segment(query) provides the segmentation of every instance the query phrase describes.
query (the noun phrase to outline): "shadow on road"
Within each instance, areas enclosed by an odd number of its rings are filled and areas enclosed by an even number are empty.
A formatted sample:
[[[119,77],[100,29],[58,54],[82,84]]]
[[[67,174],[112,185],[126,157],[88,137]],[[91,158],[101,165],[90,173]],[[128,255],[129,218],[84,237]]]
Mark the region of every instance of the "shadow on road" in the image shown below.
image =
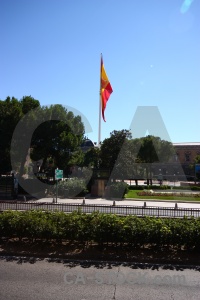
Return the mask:
[[[186,269],[194,270],[200,272],[200,265],[188,265],[181,264],[149,263],[127,262],[108,261],[80,260],[74,260],[55,258],[42,258],[30,257],[8,256],[0,256],[0,260],[8,262],[15,262],[18,264],[28,263],[33,264],[38,262],[39,261],[43,261],[51,263],[59,263],[64,264],[65,267],[73,268],[78,266],[84,268],[88,268],[93,267],[99,269],[111,269],[114,267],[120,267],[118,266],[128,267],[134,269],[151,270],[155,270],[159,271],[159,269],[170,270],[183,271]]]

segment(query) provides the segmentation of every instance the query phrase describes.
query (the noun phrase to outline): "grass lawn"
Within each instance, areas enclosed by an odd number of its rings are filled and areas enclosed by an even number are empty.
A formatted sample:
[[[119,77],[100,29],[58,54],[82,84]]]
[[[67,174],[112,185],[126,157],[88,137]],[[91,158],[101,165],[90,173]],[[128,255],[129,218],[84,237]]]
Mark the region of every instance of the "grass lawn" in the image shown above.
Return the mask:
[[[196,201],[200,202],[200,197],[195,197],[191,195],[192,196],[170,196],[172,195],[167,196],[163,195],[164,196],[159,195],[155,196],[140,196],[136,193],[141,192],[143,191],[139,190],[130,190],[125,196],[124,198],[127,199],[127,198],[132,199],[146,199],[155,200],[153,199],[160,200],[171,200],[188,201]],[[171,190],[164,190],[163,193],[166,191],[171,192]]]

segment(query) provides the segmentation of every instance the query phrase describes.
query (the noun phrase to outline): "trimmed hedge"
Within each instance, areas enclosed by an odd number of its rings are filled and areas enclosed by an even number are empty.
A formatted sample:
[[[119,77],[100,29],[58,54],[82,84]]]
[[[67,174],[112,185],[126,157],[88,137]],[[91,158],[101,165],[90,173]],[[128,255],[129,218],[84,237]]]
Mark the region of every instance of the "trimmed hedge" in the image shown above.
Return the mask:
[[[174,189],[187,190],[200,191],[200,186],[180,186],[176,187],[173,187]]]
[[[200,193],[197,194],[180,192],[153,192],[153,193],[150,191],[140,191],[142,192],[137,192],[137,195],[141,197],[144,196],[148,196],[153,197],[151,196],[164,197],[162,196],[167,197],[183,197],[198,198],[200,197]]]
[[[164,190],[169,189],[169,190],[173,189],[178,190],[186,190],[191,191],[189,190],[196,191],[200,191],[200,186],[172,186],[174,187],[167,185],[150,185],[146,186],[142,185],[139,186],[135,185],[132,185],[128,186],[128,189],[131,190],[145,190],[143,189],[148,190],[146,189],[152,190],[150,189],[156,190],[156,189],[160,190]]]
[[[137,185],[131,185],[127,188],[130,190],[143,190],[144,188],[144,186],[139,185],[141,186]],[[146,187],[145,186],[145,188],[146,188]]]
[[[110,197],[117,198],[123,198],[124,196],[128,191],[128,184],[122,181],[120,182],[115,182],[110,185]]]
[[[153,189],[155,190],[156,189],[162,190],[171,189],[171,187],[167,185],[160,185],[162,186],[158,185],[150,185],[145,188],[150,190]]]
[[[62,212],[38,211],[33,210],[24,212],[16,211],[6,211],[0,214],[0,237],[9,238],[28,238],[29,240],[40,239],[52,239],[73,241],[77,241],[83,243],[95,242],[101,245],[111,243],[123,245],[124,244],[132,246],[136,245],[143,246],[147,244],[161,246],[165,245],[200,249],[200,218],[188,218],[178,219],[147,217],[142,218],[135,216],[119,216],[112,214],[104,214],[97,212],[90,214],[85,214],[80,211],[77,211],[70,214],[66,214]]]

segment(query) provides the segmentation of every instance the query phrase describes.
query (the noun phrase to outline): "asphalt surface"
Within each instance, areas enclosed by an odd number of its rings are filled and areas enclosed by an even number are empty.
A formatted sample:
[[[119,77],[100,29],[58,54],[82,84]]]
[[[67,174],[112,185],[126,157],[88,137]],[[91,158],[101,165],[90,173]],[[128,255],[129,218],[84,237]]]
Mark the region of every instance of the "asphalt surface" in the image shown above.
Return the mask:
[[[13,300],[13,299],[20,300],[39,300],[92,300],[96,299],[115,300],[127,300],[134,299],[157,300],[186,299],[195,300],[199,299],[200,277],[199,269],[195,268],[188,269],[158,266],[153,266],[149,267],[144,265],[137,266],[133,265],[115,264],[117,263],[110,264],[102,262],[92,263],[81,262],[77,263],[63,262],[54,262],[46,260],[20,259],[11,259],[0,258],[0,299]]]

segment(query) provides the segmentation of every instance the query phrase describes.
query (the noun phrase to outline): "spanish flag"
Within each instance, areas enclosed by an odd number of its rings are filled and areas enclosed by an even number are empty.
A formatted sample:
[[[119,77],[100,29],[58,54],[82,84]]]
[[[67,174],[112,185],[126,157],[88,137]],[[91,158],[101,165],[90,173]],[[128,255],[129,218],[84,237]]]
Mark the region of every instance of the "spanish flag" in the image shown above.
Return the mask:
[[[106,104],[110,96],[113,91],[109,80],[108,78],[104,67],[102,55],[101,56],[101,63],[100,86],[100,95],[101,101],[102,117],[105,122],[106,122],[105,118],[104,113],[106,106]]]

